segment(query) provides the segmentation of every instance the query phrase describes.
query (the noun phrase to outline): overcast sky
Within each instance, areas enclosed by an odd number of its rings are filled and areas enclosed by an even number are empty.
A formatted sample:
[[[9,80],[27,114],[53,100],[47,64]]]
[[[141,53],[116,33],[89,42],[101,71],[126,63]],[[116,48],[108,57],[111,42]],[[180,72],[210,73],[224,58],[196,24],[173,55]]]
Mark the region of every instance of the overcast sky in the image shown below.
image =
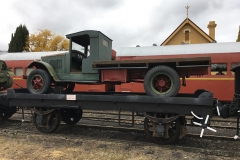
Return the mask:
[[[57,34],[63,35],[84,30],[99,30],[113,40],[113,49],[118,51],[120,47],[137,46],[135,45],[146,46],[150,46],[154,43],[160,45],[180,24],[186,17],[186,11],[185,6],[189,5],[189,18],[204,31],[208,34],[208,30],[207,26],[210,21],[215,21],[217,25],[216,30],[216,38],[217,42],[235,42],[238,34],[240,22],[240,0],[1,0],[0,11],[0,50],[8,50],[8,44],[11,38],[11,34],[15,32],[17,26],[24,23],[28,29],[30,34],[35,33],[40,29],[48,29]]]

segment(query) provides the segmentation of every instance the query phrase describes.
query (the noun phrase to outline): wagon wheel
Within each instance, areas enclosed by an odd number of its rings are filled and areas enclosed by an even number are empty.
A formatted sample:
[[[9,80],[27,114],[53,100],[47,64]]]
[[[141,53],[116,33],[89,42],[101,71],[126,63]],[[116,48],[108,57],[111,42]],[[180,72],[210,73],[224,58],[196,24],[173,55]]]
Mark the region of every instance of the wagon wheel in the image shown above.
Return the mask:
[[[180,89],[180,79],[176,71],[171,68],[167,66],[156,66],[148,71],[144,79],[144,88],[147,94],[151,96],[157,96],[155,95],[162,96],[176,96]]]
[[[66,94],[70,93],[74,90],[75,86],[75,83],[69,82],[71,83],[66,83],[59,85],[60,84],[56,84],[55,88],[53,88],[53,92],[57,94]]]
[[[73,125],[77,123],[82,117],[82,109],[64,109],[62,112],[62,121],[69,125]]]
[[[162,124],[157,124],[151,121],[147,118],[145,118],[144,121],[144,126],[145,132],[148,138],[149,138],[155,142],[156,143],[164,145],[171,144],[173,144],[178,139],[180,132],[180,122],[179,118],[174,121],[170,122],[172,123]],[[156,128],[155,133],[153,128]],[[155,127],[154,126],[155,124]]]
[[[27,79],[27,87],[29,92],[33,94],[44,94],[48,92],[51,86],[51,80],[50,76],[47,71],[40,69],[35,69],[37,70],[33,70],[29,75]]]
[[[32,119],[34,125],[40,132],[45,133],[49,133],[53,132],[57,129],[59,125],[61,120],[61,116],[60,115],[59,110],[56,110],[52,111],[52,112],[45,115],[41,115],[36,113],[37,112],[34,112]]]

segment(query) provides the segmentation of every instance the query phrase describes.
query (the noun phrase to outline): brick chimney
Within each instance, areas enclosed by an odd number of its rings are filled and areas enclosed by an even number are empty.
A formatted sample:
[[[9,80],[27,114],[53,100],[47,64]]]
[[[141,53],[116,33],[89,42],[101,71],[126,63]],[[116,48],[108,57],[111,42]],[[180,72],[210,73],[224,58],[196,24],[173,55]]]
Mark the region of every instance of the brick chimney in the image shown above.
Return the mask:
[[[210,21],[207,27],[209,28],[209,36],[213,39],[215,40],[215,29],[217,25],[215,22],[216,21]]]

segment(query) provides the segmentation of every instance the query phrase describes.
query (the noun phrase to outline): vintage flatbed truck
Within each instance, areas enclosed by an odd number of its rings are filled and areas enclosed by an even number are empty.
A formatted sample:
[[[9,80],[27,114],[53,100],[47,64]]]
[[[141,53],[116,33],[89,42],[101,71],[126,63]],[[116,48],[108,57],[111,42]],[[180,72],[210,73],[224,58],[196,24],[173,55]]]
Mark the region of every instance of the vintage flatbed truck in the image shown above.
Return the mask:
[[[185,78],[194,75],[202,75],[207,74],[209,65],[211,64],[211,58],[209,57],[162,59],[134,60],[114,60],[114,56],[112,54],[112,40],[99,31],[88,30],[66,35],[69,40],[70,45],[69,50],[64,53],[53,55],[44,56],[41,60],[34,61],[28,66],[29,68],[33,67],[36,69],[31,72],[27,78],[27,87],[30,93],[39,94],[48,93],[51,87],[55,88],[55,93],[69,93],[73,91],[75,83],[94,84],[110,84],[111,86],[109,90],[115,91],[115,85],[128,82],[139,82],[144,83],[144,87],[147,94],[153,96],[176,96],[180,88],[180,77],[183,85],[187,85]]]

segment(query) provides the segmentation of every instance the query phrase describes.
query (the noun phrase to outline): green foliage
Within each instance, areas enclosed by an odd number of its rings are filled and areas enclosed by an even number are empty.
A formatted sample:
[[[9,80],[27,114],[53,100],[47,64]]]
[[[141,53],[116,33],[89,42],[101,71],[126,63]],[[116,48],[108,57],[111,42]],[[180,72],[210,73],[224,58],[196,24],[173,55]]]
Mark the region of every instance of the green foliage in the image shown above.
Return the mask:
[[[29,32],[25,25],[19,25],[16,29],[15,34],[14,32],[14,36],[12,33],[10,44],[9,42],[9,47],[8,52],[18,52],[29,51],[29,41],[28,43],[29,36]]]

